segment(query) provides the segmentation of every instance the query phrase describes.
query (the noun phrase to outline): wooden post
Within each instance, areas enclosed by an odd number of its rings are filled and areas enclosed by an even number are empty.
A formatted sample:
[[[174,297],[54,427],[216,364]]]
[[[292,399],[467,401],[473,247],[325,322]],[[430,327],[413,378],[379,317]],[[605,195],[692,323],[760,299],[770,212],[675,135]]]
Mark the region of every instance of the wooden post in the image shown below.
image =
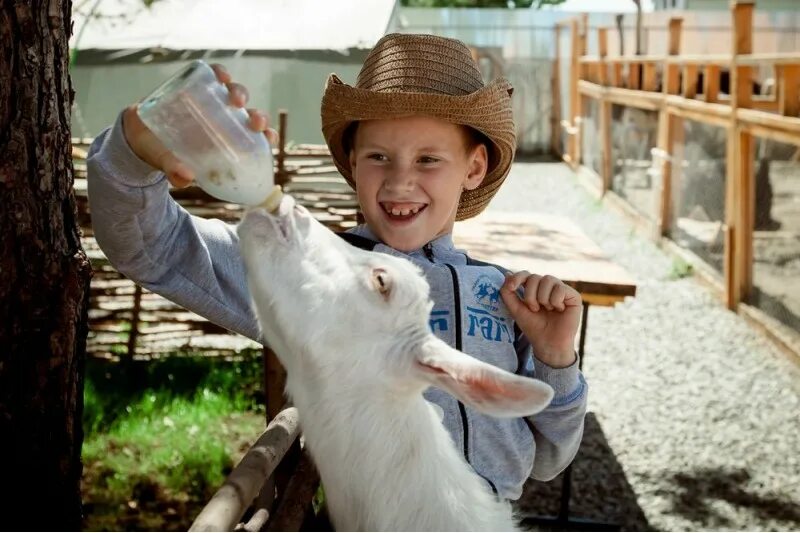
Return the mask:
[[[643,72],[642,89],[646,91],[657,91],[657,67],[656,63],[649,62],[643,65]]]
[[[718,99],[720,84],[720,66],[712,65],[705,66],[703,87],[704,99],[707,102],[712,103],[716,103]]]
[[[663,91],[667,94],[678,94],[680,82],[680,65],[667,62],[664,67],[664,82]],[[683,18],[675,17],[670,19],[669,24],[669,33],[668,56],[677,56],[680,52],[680,47],[682,26]]]
[[[262,350],[264,374],[266,413],[267,424],[283,409],[285,402],[284,392],[286,381],[286,372],[274,352],[269,348],[265,346]]]
[[[750,1],[733,0],[732,6],[733,22],[732,20],[733,33],[731,75],[731,99],[733,108],[750,108],[752,104],[752,67],[738,64],[737,55],[752,54],[752,27],[754,3]]]
[[[603,86],[608,85],[608,67],[606,60],[608,53],[608,32],[607,28],[598,28],[597,32],[598,44],[598,55],[599,59],[598,66],[598,83]]]
[[[628,64],[628,70],[627,87],[632,90],[640,90],[640,79],[641,63],[634,63],[632,62]]]
[[[575,128],[576,128],[573,162],[574,168],[579,168],[582,154],[583,118],[584,97],[579,93],[576,80],[575,84],[576,100]],[[578,50],[580,55],[585,56],[588,52],[588,13],[581,14],[581,20],[578,44]]]
[[[663,107],[659,113],[659,126],[657,144],[659,149],[661,177],[661,190],[658,229],[660,235],[664,236],[670,233],[672,221],[672,207],[674,200],[672,193],[674,180],[680,182],[680,175],[683,152],[682,142],[683,136],[683,119],[672,115]],[[664,79],[662,90],[665,94],[677,94],[679,90],[680,76],[680,65],[666,62],[663,67]],[[682,24],[682,18],[674,17],[669,20],[669,28],[668,56],[677,56],[680,52],[680,47]],[[677,166],[673,167],[672,161],[676,162]]]
[[[601,162],[602,194],[604,195],[611,185],[612,174],[611,106],[611,102],[603,95],[598,101],[599,109],[599,129],[602,145]],[[608,49],[608,29],[599,27],[598,31],[599,83],[603,86],[608,85],[608,67],[606,60]]]
[[[662,108],[659,115],[657,146],[658,146],[658,157],[661,157],[660,165],[661,183],[660,210],[659,211],[658,228],[660,236],[668,236],[672,223],[672,211],[673,199],[672,195],[673,183],[673,170],[679,170],[680,167],[673,169],[672,160],[676,161],[679,166],[681,163],[683,150],[676,150],[678,142],[682,139],[683,120],[679,117],[671,115],[666,108]]]
[[[738,125],[737,112],[739,108],[749,108],[752,104],[752,90],[751,67],[738,64],[737,55],[752,53],[752,37],[753,1],[735,1],[731,3],[732,21],[731,92],[732,116],[728,142],[725,216],[732,246],[725,248],[725,270],[726,304],[732,310],[736,309],[739,302],[748,297],[752,289],[753,245],[753,233],[755,202],[753,151],[754,145],[752,135]]]
[[[556,155],[561,156],[563,151],[561,144],[561,100],[560,65],[560,38],[561,24],[556,24],[554,29],[555,37],[555,56],[552,69],[552,100],[551,123],[551,151]]]
[[[142,288],[139,284],[135,284],[131,314],[130,328],[128,336],[127,349],[127,362],[131,363],[134,359],[139,333],[139,329],[141,312]]]
[[[615,87],[623,87],[623,64],[620,62],[616,62],[613,64],[612,77],[612,85]]]
[[[576,153],[578,152],[577,145],[577,136],[575,132],[578,123],[579,103],[579,93],[578,89],[579,73],[580,41],[578,22],[576,18],[570,22],[571,40],[570,85],[570,93],[569,120],[572,130],[568,137],[568,153],[570,166],[575,169],[577,164]]]
[[[696,91],[698,76],[698,68],[696,64],[687,64],[684,69],[682,84],[682,94],[684,98],[696,98]]]
[[[276,159],[275,184],[282,186],[288,181],[285,166],[286,151],[285,150],[287,130],[288,112],[283,109],[279,111],[279,134],[278,151]]]
[[[777,65],[776,70],[778,81],[777,93],[779,104],[779,111],[781,115],[797,117],[800,112],[800,65]]]

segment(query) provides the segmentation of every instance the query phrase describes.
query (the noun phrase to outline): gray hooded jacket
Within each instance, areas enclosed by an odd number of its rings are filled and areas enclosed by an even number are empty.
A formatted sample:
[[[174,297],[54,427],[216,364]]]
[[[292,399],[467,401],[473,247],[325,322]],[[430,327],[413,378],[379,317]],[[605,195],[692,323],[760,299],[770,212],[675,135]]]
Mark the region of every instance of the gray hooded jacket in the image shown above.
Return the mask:
[[[496,419],[475,411],[434,387],[425,392],[425,398],[439,405],[444,412],[443,422],[470,465],[502,498],[519,499],[526,478],[551,480],[571,462],[581,442],[588,389],[576,362],[568,368],[553,369],[536,358],[527,339],[519,331],[498,293],[504,279],[503,269],[471,260],[464,251],[455,248],[448,234],[409,254],[376,242],[372,250],[411,260],[422,269],[430,286],[434,306],[429,320],[432,331],[448,344],[477,358],[515,373],[536,377],[553,386],[556,395],[548,408],[529,419]],[[130,149],[122,133],[121,114],[114,125],[99,135],[91,146],[88,162],[88,187],[94,234],[105,255],[118,270],[141,285],[230,330],[258,341],[259,325],[253,313],[234,226],[218,220],[209,220],[192,216],[171,199],[166,177],[138,158]],[[378,241],[365,225],[351,232],[371,241]]]

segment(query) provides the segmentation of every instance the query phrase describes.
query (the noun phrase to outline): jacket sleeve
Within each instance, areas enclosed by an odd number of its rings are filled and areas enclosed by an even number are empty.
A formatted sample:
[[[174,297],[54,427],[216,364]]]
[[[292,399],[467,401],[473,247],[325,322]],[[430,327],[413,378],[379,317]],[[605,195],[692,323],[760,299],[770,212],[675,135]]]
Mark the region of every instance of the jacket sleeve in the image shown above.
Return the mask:
[[[243,262],[240,255],[235,226],[216,220],[208,220],[190,215],[168,194],[169,184],[164,175],[137,157],[130,148],[124,136],[121,113],[114,125],[100,134],[90,148],[88,160],[88,195],[94,233],[99,246],[116,269],[140,285],[230,330],[255,340],[259,338],[259,327],[250,303]]]
[[[530,342],[521,332],[515,346],[516,346],[522,374],[541,380],[553,387],[555,394],[549,406],[538,414],[528,417],[534,436],[536,447],[533,469],[531,475],[534,480],[547,481],[553,479],[571,463],[577,453],[582,439],[587,402],[588,385],[579,369],[578,357],[571,366],[564,368],[553,368],[538,360],[532,352]]]

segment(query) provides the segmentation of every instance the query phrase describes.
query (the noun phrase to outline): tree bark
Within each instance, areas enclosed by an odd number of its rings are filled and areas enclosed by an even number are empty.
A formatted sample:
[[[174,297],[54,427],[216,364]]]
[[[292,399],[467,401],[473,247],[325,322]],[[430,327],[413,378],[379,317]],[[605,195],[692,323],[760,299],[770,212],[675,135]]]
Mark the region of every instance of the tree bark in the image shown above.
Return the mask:
[[[73,186],[70,132],[70,118],[73,93],[69,71],[70,0],[0,0],[0,504],[4,528],[78,530],[82,526],[80,493],[84,362],[86,341],[89,286],[91,268],[81,245]]]

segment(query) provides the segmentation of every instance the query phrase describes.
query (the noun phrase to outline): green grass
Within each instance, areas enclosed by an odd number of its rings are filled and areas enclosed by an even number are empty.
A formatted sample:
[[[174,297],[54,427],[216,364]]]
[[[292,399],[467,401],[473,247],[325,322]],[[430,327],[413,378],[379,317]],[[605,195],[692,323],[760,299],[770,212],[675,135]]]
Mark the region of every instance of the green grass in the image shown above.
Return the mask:
[[[681,258],[676,256],[672,260],[670,271],[668,276],[670,280],[676,280],[688,277],[693,274],[693,268],[691,264]]]
[[[111,364],[92,360],[87,366],[85,390],[83,462],[85,466],[83,495],[87,510],[86,529],[187,529],[196,513],[219,486],[244,450],[257,438],[264,427],[263,406],[258,403],[261,397],[261,360],[259,354],[249,354],[240,360],[230,361],[199,357],[175,357],[148,363]]]

